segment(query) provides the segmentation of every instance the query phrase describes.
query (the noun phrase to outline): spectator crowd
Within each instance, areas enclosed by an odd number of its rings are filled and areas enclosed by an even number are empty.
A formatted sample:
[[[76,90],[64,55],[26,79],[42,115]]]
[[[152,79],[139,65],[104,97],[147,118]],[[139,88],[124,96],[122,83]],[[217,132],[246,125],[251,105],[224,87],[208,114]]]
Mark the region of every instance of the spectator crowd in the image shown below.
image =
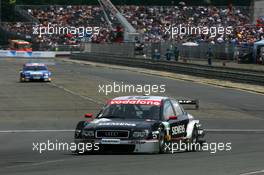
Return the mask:
[[[253,25],[250,16],[250,12],[248,7],[236,7],[231,5],[226,7],[200,6],[191,7],[182,2],[176,6],[116,6],[124,16],[136,29],[143,36],[142,40],[145,42],[164,42],[174,40],[172,41],[183,42],[190,41],[195,42],[230,43],[234,43],[238,44],[243,43],[251,44],[259,40],[263,39],[263,26]],[[26,8],[27,12],[39,21],[38,23],[27,23],[23,22],[9,23],[3,23],[3,27],[9,31],[33,40],[34,42],[39,44],[42,49],[46,46],[67,45],[78,44],[85,40],[87,41],[100,43],[112,41],[113,34],[104,16],[103,9],[99,6],[40,6],[38,7]],[[41,37],[38,35],[33,35],[33,26],[47,26],[48,24],[61,26],[90,27],[100,26],[100,31],[98,35],[82,37],[78,37],[78,34],[74,35],[42,35]],[[170,35],[165,32],[166,27],[169,25],[181,25],[179,24],[194,26],[218,27],[221,26],[225,27],[232,26],[232,30],[231,34],[218,34],[215,36],[200,34],[178,35],[172,39]],[[113,25],[114,30],[119,25],[117,20],[113,15],[108,12],[109,18]]]

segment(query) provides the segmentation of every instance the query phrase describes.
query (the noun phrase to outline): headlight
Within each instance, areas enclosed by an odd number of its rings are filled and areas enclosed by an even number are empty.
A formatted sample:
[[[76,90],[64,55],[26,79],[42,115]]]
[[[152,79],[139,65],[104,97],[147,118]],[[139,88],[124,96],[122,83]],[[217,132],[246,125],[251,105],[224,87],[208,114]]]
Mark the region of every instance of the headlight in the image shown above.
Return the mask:
[[[94,137],[94,131],[90,130],[84,130],[82,133],[83,136],[88,137]]]
[[[149,135],[149,131],[147,130],[143,130],[145,131],[137,131],[133,132],[133,137],[136,138],[144,138],[148,136]]]
[[[45,76],[49,76],[49,74],[47,73],[42,74]]]

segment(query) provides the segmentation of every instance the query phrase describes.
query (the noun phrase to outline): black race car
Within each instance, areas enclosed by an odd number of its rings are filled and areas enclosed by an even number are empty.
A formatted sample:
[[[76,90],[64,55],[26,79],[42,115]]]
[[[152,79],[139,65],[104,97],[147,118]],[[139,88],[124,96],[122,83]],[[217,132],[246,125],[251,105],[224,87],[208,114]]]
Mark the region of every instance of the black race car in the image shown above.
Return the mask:
[[[119,97],[109,101],[107,103],[95,118],[92,114],[86,114],[85,116],[87,120],[78,122],[75,132],[75,144],[91,143],[99,145],[99,151],[122,151],[129,152],[152,153],[163,153],[172,151],[176,143],[192,144],[191,146],[185,147],[188,150],[192,150],[194,145],[203,143],[204,132],[199,121],[194,119],[189,113],[185,112],[181,104],[193,104],[197,109],[199,106],[198,100],[176,100],[168,97],[152,96],[125,96],[123,97]]]

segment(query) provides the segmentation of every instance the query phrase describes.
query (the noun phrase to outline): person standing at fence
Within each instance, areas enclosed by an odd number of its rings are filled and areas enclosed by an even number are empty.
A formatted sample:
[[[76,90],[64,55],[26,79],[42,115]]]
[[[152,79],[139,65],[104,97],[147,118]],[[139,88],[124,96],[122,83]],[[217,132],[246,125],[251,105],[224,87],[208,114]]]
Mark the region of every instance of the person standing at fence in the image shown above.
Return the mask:
[[[152,57],[153,59],[160,60],[160,53],[157,48],[156,50],[155,48],[154,53]]]
[[[207,53],[208,61],[208,65],[212,66],[210,65],[212,65],[212,61],[213,53],[211,47],[209,47],[209,49]]]
[[[260,56],[258,60],[258,64],[262,64],[263,62],[262,56]]]
[[[172,53],[170,49],[167,49],[166,52],[165,56],[167,61],[170,61],[171,59]]]
[[[264,47],[261,48],[260,60],[260,64],[264,64]]]
[[[178,61],[179,57],[179,51],[177,47],[178,46],[175,46],[174,51],[175,62],[176,61]]]

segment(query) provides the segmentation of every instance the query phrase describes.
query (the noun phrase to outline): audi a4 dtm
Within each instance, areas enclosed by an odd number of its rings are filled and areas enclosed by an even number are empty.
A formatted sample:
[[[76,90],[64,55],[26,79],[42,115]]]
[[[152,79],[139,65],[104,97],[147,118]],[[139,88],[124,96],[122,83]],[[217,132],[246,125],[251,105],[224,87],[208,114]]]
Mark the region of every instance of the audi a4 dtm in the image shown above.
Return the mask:
[[[51,73],[48,69],[48,68],[45,64],[39,63],[27,63],[23,65],[23,68],[21,72],[20,70],[20,82],[23,82],[36,80],[47,81],[51,81]]]
[[[109,100],[99,113],[94,118],[92,114],[86,114],[85,116],[87,119],[78,123],[75,131],[75,143],[94,143],[98,144],[101,151],[122,151],[129,152],[152,153],[164,153],[169,151],[166,149],[166,145],[180,141],[186,143],[203,144],[204,131],[201,126],[200,122],[184,110],[181,104],[194,104],[198,109],[199,105],[197,100],[177,100],[169,97],[153,96],[125,96]]]

